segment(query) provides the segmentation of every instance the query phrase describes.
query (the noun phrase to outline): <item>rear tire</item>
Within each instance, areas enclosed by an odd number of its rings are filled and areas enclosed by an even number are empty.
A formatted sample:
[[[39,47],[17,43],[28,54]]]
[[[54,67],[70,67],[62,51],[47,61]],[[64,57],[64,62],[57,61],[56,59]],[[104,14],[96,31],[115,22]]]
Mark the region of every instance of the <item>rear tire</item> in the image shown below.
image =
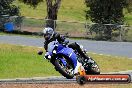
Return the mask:
[[[86,65],[84,65],[84,68],[86,72],[86,74],[93,74],[93,75],[97,75],[100,74],[100,69],[97,63],[92,58],[89,58],[91,60],[91,63],[89,63],[88,61],[85,62]],[[86,60],[86,59],[85,59]],[[88,59],[87,60],[88,60]]]

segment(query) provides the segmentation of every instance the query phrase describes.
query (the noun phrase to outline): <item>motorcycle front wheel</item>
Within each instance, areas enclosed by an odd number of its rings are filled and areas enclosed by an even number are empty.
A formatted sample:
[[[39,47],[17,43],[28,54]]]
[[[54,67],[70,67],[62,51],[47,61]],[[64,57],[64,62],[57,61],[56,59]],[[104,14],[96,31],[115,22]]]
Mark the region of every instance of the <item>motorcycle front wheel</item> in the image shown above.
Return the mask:
[[[72,79],[74,77],[73,70],[73,65],[69,58],[67,56],[63,55],[60,56],[62,57],[60,57],[54,61],[54,65],[56,70],[57,71],[61,74],[68,79]],[[66,63],[64,64],[61,59],[65,60]]]

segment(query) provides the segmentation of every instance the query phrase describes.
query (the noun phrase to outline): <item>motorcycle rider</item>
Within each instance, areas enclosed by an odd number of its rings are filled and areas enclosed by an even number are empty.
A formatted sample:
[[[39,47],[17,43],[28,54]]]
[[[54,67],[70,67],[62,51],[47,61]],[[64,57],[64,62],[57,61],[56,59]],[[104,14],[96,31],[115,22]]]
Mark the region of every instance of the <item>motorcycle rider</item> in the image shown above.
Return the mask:
[[[64,36],[60,36],[60,34],[56,32],[51,28],[49,27],[47,27],[43,29],[43,35],[45,40],[44,43],[44,48],[48,54],[47,48],[48,50],[48,44],[53,41],[57,39],[58,42],[63,44],[68,42],[66,41]],[[77,61],[77,59],[72,62],[75,64],[76,64],[76,66],[74,70],[74,74],[77,75],[78,74],[78,70],[80,67],[83,71],[84,69],[81,63]],[[73,48],[73,49],[78,47],[77,43],[74,43],[67,45],[72,48]],[[79,53],[82,53],[80,48],[77,49],[81,52]],[[46,58],[46,53],[45,56]]]

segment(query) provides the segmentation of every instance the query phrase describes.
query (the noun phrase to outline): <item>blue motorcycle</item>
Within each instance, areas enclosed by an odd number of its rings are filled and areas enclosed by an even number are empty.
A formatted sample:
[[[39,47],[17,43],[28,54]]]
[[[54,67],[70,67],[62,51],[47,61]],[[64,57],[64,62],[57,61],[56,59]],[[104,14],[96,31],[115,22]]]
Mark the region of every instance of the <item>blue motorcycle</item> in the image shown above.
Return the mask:
[[[77,49],[78,48],[79,48],[84,52],[82,53],[86,55],[86,52],[79,44],[75,43],[79,46],[75,48],[73,48],[68,46],[68,42],[63,44],[61,44],[56,40],[57,41],[53,41],[48,44],[48,51],[45,55],[45,58],[49,60],[55,67],[56,71],[57,71],[61,74],[68,79],[72,79],[74,76],[74,72],[73,72],[77,64],[76,60],[77,62],[77,60],[82,63],[83,66],[85,70],[86,75],[87,74],[100,74],[100,70],[98,65],[97,64],[92,58],[88,57],[88,56],[84,58],[79,52]]]

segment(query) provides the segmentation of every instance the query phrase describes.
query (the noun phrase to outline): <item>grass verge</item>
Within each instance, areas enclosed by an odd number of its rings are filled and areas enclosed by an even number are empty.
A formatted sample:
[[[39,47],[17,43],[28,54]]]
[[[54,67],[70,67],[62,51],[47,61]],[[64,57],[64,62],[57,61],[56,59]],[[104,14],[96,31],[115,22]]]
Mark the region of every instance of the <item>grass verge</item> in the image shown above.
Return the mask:
[[[43,56],[41,56],[37,55],[37,51],[41,49],[40,48],[34,47],[27,47],[14,45],[4,44],[0,44],[0,79],[7,78],[13,78],[30,77],[37,77],[52,76],[56,76],[60,75],[54,68],[52,64],[46,60],[43,59]],[[132,59],[118,57],[108,56],[104,56],[106,55],[101,56],[96,54],[93,54],[89,53],[89,56],[93,57],[95,61],[99,64],[102,73],[103,72],[110,72],[117,71],[132,70]]]
[[[93,59],[94,57],[94,59],[98,64],[100,66],[101,72],[106,72],[104,73],[109,72],[116,72],[121,71],[132,70],[132,59],[125,57],[111,56],[105,55],[101,55],[90,53],[89,52],[89,57],[90,55]]]
[[[37,50],[38,52],[39,48],[33,47],[27,47],[19,46],[4,44],[0,44],[0,78],[8,78],[25,77],[32,77],[37,76],[35,77],[44,76],[59,75],[54,69],[52,65],[46,60],[43,60],[43,56],[38,56],[37,54]]]

